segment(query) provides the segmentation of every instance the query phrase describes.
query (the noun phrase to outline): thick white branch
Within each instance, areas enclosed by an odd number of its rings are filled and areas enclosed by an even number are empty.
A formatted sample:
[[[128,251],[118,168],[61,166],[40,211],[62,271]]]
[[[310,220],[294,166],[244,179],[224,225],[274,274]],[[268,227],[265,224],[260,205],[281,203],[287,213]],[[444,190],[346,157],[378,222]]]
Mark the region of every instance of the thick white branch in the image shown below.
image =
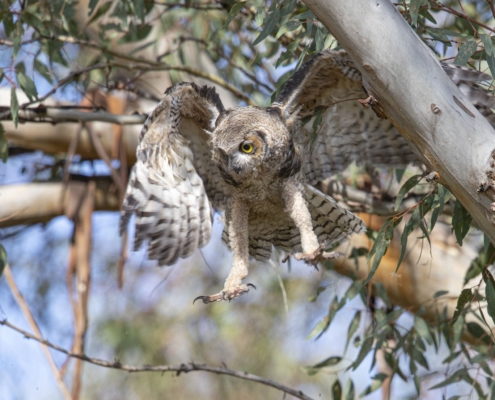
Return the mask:
[[[54,123],[61,122],[93,122],[97,121],[113,123],[123,125],[138,124],[142,124],[145,122],[146,116],[137,114],[131,115],[116,115],[103,111],[88,112],[75,109],[68,108],[61,106],[60,108],[54,107],[53,108],[39,107],[33,108],[19,109],[18,113],[20,122],[26,121],[37,122],[45,121]],[[11,111],[6,107],[0,107],[0,114],[6,111]],[[10,120],[11,118],[9,113],[6,119]]]
[[[382,106],[385,114],[400,132],[425,164],[440,175],[440,182],[448,187],[469,211],[479,226],[495,244],[495,216],[490,207],[495,198],[495,192],[491,189],[483,193],[477,191],[483,183],[492,183],[487,177],[493,161],[492,153],[495,149],[495,132],[486,120],[445,74],[432,52],[416,35],[392,4],[387,0],[303,0],[347,51],[362,74],[365,88]]]

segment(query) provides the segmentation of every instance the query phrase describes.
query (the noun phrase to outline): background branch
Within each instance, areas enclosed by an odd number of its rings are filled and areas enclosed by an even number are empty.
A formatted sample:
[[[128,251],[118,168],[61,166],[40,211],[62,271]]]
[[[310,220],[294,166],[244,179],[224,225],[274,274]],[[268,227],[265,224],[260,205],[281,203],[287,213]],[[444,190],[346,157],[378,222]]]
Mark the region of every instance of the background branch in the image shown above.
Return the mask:
[[[42,336],[40,330],[26,301],[20,292],[16,284],[9,265],[7,264],[4,269],[3,274],[14,298],[29,324],[34,332],[40,337]],[[67,400],[72,400],[72,397],[62,378],[61,373],[56,364],[48,348],[50,346],[40,341],[39,341],[46,358],[63,396]],[[26,332],[27,336],[31,334]]]
[[[115,369],[130,372],[147,372],[151,371],[158,372],[176,372],[177,374],[198,371],[203,371],[230,376],[254,382],[271,387],[302,400],[312,400],[312,398],[306,395],[301,391],[293,389],[274,381],[267,379],[245,372],[233,370],[226,367],[215,367],[202,364],[196,364],[192,362],[178,366],[168,365],[147,365],[137,366],[121,364],[118,360],[112,362],[90,357],[84,354],[79,354],[73,353],[42,338],[41,335],[35,336],[10,323],[6,320],[1,320],[0,324],[10,328],[22,334],[28,339],[32,339],[67,355],[102,367]]]

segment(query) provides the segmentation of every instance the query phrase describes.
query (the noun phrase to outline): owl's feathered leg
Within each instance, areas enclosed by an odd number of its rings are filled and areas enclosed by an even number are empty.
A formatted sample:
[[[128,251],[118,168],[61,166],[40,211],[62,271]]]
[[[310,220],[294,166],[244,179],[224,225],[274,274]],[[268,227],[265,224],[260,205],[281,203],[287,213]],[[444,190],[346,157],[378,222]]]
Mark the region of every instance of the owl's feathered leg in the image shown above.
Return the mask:
[[[301,240],[301,245],[304,252],[293,254],[297,260],[304,260],[316,266],[321,261],[328,259],[337,258],[341,256],[346,256],[342,253],[336,252],[326,252],[319,243],[317,236],[314,231],[312,222],[312,218],[305,199],[303,185],[299,182],[289,179],[284,187],[283,196],[287,211],[300,232]]]
[[[248,223],[249,207],[244,201],[233,198],[231,205],[231,218],[229,228],[230,247],[233,253],[233,265],[227,278],[223,290],[217,294],[209,296],[199,296],[194,301],[200,299],[206,304],[212,302],[224,300],[231,300],[249,291],[249,287],[257,288],[252,284],[242,284],[242,280],[248,275],[249,255]]]

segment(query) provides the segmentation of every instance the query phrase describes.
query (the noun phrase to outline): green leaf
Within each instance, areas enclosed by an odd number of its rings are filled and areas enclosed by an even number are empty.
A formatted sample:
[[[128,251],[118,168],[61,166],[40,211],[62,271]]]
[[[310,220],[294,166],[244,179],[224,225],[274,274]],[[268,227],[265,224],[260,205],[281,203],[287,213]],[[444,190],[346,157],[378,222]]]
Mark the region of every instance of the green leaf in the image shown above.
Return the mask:
[[[8,144],[7,140],[4,135],[4,129],[2,124],[0,122],[0,159],[5,163],[6,163],[8,156]],[[0,274],[1,276],[1,271]]]
[[[380,262],[388,247],[393,236],[393,221],[390,217],[384,224],[378,233],[377,237],[373,246],[368,256],[367,262],[369,262],[373,256],[373,258],[371,266],[370,271],[366,280],[364,283],[365,285],[370,282],[376,271]]]
[[[382,299],[382,300],[388,308],[392,308],[392,304],[389,298],[385,288],[383,284],[379,282],[374,283],[374,288],[376,296],[377,296]]]
[[[424,339],[425,339],[428,344],[431,345],[433,344],[433,341],[429,327],[425,320],[418,316],[415,316],[414,321],[414,326],[417,333]]]
[[[476,52],[477,48],[477,44],[474,38],[472,38],[467,41],[460,47],[458,52],[454,60],[454,64],[461,65],[465,66],[472,55]]]
[[[483,279],[486,285],[485,290],[487,305],[487,311],[489,315],[495,323],[495,283],[494,279],[492,275],[488,269],[486,269],[483,275]]]
[[[366,338],[362,345],[360,350],[358,356],[352,365],[352,369],[355,371],[367,355],[371,350],[373,345],[374,339],[373,337],[369,337],[367,338]]]
[[[492,55],[493,55],[494,51],[493,44],[490,37],[486,34],[479,34],[480,38],[483,43],[487,56]]]
[[[31,102],[37,99],[38,95],[36,87],[32,79],[28,76],[27,76],[23,70],[24,68],[17,68],[22,65],[24,67],[24,64],[19,64],[16,66],[17,78],[18,82],[21,87]]]
[[[265,19],[264,23],[264,27],[262,31],[253,43],[253,46],[256,45],[266,38],[275,28],[279,21],[280,17],[280,10],[276,7]]]
[[[410,219],[406,224],[404,228],[403,232],[401,236],[401,253],[400,253],[396,269],[396,273],[398,271],[401,264],[405,255],[407,247],[408,237],[419,224],[420,222],[419,207],[416,207],[411,215]]]
[[[340,383],[339,380],[336,380],[332,387],[332,398],[335,400],[341,400],[342,398],[342,388]]]
[[[399,192],[397,196],[394,209],[397,211],[405,195],[414,187],[420,182],[423,177],[422,175],[414,175],[406,181],[399,191]]]
[[[137,16],[141,21],[143,23],[145,22],[146,10],[143,0],[133,0],[133,4],[135,12]]]
[[[296,49],[300,41],[300,39],[296,40],[295,40],[288,45],[285,52],[282,53],[277,61],[275,66],[276,68],[286,60],[293,56]]]
[[[261,26],[263,22],[263,7],[259,7],[256,12],[255,17],[255,21],[258,27],[262,27]]]
[[[446,201],[447,194],[449,193],[447,189],[441,184],[437,184],[437,189],[435,195],[435,199],[431,215],[430,226],[430,232],[432,231],[435,225],[439,215],[441,215]]]
[[[492,340],[488,332],[481,327],[478,323],[474,322],[470,322],[468,323],[467,324],[467,329],[470,334],[482,342],[487,345],[491,345],[492,344]]]
[[[437,389],[451,384],[454,383],[460,382],[462,380],[467,381],[471,380],[468,373],[465,369],[460,369],[452,374],[450,377],[436,385],[429,388],[429,390]]]
[[[468,212],[463,206],[458,199],[456,199],[452,221],[452,227],[456,237],[457,242],[461,247],[464,238],[467,234],[469,230],[472,221],[472,217]]]
[[[495,77],[495,49],[493,49],[493,53],[490,55],[487,54],[486,56],[486,60],[490,70],[492,77]]]
[[[317,27],[315,36],[314,40],[316,49],[316,52],[323,50],[325,41],[325,36],[322,29],[319,27]]]
[[[222,29],[227,29],[229,25],[232,21],[239,13],[244,7],[246,3],[246,1],[242,1],[234,4],[231,9],[227,17],[227,19]]]
[[[34,69],[46,80],[51,84],[53,84],[52,77],[51,79],[50,71],[46,65],[41,62],[37,59],[35,59],[34,62]]]
[[[410,347],[408,352],[413,359],[426,369],[429,370],[428,362],[424,356],[424,350],[420,350],[415,346],[411,347]]]
[[[89,5],[89,9],[88,16],[92,14],[97,5],[99,0],[90,0]]]
[[[404,174],[405,170],[404,168],[396,168],[395,171],[395,176],[398,184],[401,181]]]
[[[344,298],[339,302],[337,297],[335,297],[332,302],[330,306],[328,315],[315,326],[311,332],[306,338],[306,340],[312,339],[315,335],[318,340],[321,336],[329,327],[338,310],[340,310],[346,302],[346,299]]]
[[[136,41],[140,41],[146,38],[149,34],[151,32],[152,26],[147,24],[142,24],[144,25],[139,25],[134,28],[136,29],[130,29],[128,33],[125,34],[118,42],[118,44],[122,44]]]
[[[425,2],[425,0],[411,0],[409,4],[409,8],[411,17],[411,23],[412,25],[417,26],[417,21],[420,8]]]
[[[463,317],[461,314],[455,321],[452,328],[453,328],[453,334],[452,347],[455,348],[455,347],[460,340],[462,335],[464,326],[464,322],[465,322]]]
[[[7,264],[7,254],[2,244],[0,244],[0,278],[3,273],[3,271],[5,267]]]
[[[23,29],[22,28],[21,18],[18,18],[17,22],[16,23],[14,32],[13,37],[13,52],[12,59],[13,61],[16,57],[20,48],[22,40]]]
[[[355,400],[355,391],[353,381],[350,379],[348,379],[345,385],[344,390],[344,399],[347,400]]]
[[[88,21],[86,25],[88,26],[97,20],[107,12],[110,8],[112,4],[112,2],[107,2],[109,3],[105,3],[100,7],[99,7],[96,13],[92,15],[92,16]],[[140,1],[142,0],[138,0]]]
[[[18,116],[18,110],[19,106],[15,87],[11,87],[11,103],[10,108],[12,119],[16,128],[17,128],[18,122],[19,121]]]
[[[453,318],[453,320],[456,320],[461,314],[465,307],[471,300],[473,296],[472,295],[471,289],[463,289],[458,299],[456,307]]]
[[[14,14],[7,12],[7,13],[4,19],[2,20],[5,33],[5,34],[7,38],[11,36],[12,33],[14,32],[15,26],[13,19]]]
[[[478,257],[471,262],[470,266],[467,271],[464,280],[464,285],[470,280],[482,273],[486,266],[492,261],[495,254],[495,248],[490,242],[488,248],[479,253]]]
[[[351,339],[356,332],[359,327],[360,323],[361,315],[361,311],[357,311],[354,316],[354,317],[351,322],[348,329],[346,345],[345,344],[345,349],[347,349],[348,343],[349,345]]]
[[[320,371],[319,370],[325,367],[329,367],[334,366],[339,363],[342,359],[342,357],[334,356],[328,358],[317,364],[313,366],[305,366],[301,368],[304,372],[311,376],[316,374]]]
[[[385,374],[381,373],[374,377],[374,378],[372,382],[360,395],[360,397],[363,397],[379,389],[382,385],[384,381],[388,376]]]
[[[275,37],[277,39],[284,34],[284,33],[293,31],[297,29],[301,26],[301,22],[299,21],[290,21],[288,22],[282,26],[280,28],[277,33]]]
[[[363,283],[360,281],[354,281],[349,287],[345,294],[345,298],[349,300],[351,300],[360,292],[363,287]]]
[[[449,292],[445,290],[441,290],[434,293],[433,298],[437,298],[449,293]]]

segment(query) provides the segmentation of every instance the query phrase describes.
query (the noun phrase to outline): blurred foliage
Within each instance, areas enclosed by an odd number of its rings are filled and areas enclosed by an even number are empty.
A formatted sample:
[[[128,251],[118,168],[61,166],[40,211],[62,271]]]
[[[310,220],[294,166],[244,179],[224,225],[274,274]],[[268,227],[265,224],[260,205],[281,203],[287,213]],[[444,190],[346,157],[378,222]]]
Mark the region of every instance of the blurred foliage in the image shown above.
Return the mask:
[[[396,379],[413,383],[419,397],[426,389],[442,388],[461,381],[481,399],[495,393],[493,337],[489,332],[487,318],[495,321],[495,282],[487,267],[493,263],[494,247],[487,242],[466,272],[466,282],[479,277],[479,285],[464,290],[458,300],[455,316],[449,320],[446,308],[432,320],[423,319],[424,309],[409,311],[393,305],[382,285],[370,282],[388,248],[399,222],[405,222],[397,268],[402,263],[409,235],[418,227],[426,242],[440,217],[450,223],[460,246],[471,228],[471,217],[444,187],[434,182],[418,191],[424,175],[413,175],[396,192],[396,209],[407,195],[419,192],[421,199],[413,207],[388,219],[379,231],[367,233],[375,242],[368,255],[371,266],[367,282],[354,281],[329,295],[321,281],[333,276],[331,263],[313,282],[286,274],[284,282],[293,312],[290,320],[283,315],[277,277],[266,272],[261,300],[237,300],[235,307],[225,304],[191,309],[181,291],[211,291],[219,279],[197,278],[199,274],[178,272],[155,295],[140,293],[140,286],[148,274],[135,261],[128,268],[126,296],[116,294],[122,305],[106,297],[105,290],[116,290],[110,283],[118,255],[105,248],[96,248],[93,263],[98,272],[92,298],[96,311],[89,337],[93,347],[130,363],[180,363],[186,354],[195,361],[217,364],[224,361],[232,368],[246,370],[291,385],[317,385],[316,393],[348,399],[369,394],[379,389],[387,378],[381,371],[364,380],[369,370],[356,372],[366,359],[370,370],[376,371],[377,352],[381,352]],[[160,93],[164,88],[146,87],[144,76],[159,70],[169,71],[172,82],[182,81],[186,75],[206,78],[201,65],[190,64],[188,45],[214,62],[222,84],[243,102],[267,105],[290,76],[311,54],[340,45],[301,1],[196,1],[126,0],[115,1],[23,0],[0,2],[0,20],[2,24],[0,85],[11,88],[10,110],[0,117],[18,122],[18,108],[36,104],[55,94],[79,99],[93,88]],[[494,1],[397,1],[396,7],[417,34],[441,59],[495,74]],[[266,388],[221,377],[197,375],[180,384],[177,377],[142,374],[138,378],[115,371],[105,372],[90,366],[86,369],[92,383],[85,388],[86,398],[164,398],[200,397],[205,398],[267,398]],[[40,251],[44,256],[31,265],[21,265],[14,249],[11,264],[33,276],[31,299],[42,322],[50,301],[65,283],[52,277],[63,274],[61,264],[54,270],[52,256],[63,243],[50,244]],[[322,360],[303,368],[309,357],[296,356],[294,343],[307,333]],[[340,337],[340,347],[318,344],[331,334],[337,320],[341,326],[345,310],[348,326]],[[432,387],[426,385],[432,375],[447,371],[455,371]],[[5,163],[8,147],[0,124],[0,157]],[[430,351],[448,355],[436,369],[432,367]],[[22,89],[29,101],[19,104],[15,88]],[[0,244],[0,274],[5,262],[5,250]],[[447,204],[453,208],[453,217],[442,215]],[[473,346],[460,340],[467,335],[475,339]],[[193,261],[185,261],[181,271],[193,268]],[[365,256],[366,249],[353,249],[355,256]],[[284,340],[295,332],[302,334],[291,342]],[[397,185],[405,171],[396,171]],[[317,314],[325,316],[311,328]],[[61,178],[62,167],[50,179]],[[436,296],[439,302],[448,292],[440,292]],[[481,282],[485,283],[486,291],[479,290]]]

